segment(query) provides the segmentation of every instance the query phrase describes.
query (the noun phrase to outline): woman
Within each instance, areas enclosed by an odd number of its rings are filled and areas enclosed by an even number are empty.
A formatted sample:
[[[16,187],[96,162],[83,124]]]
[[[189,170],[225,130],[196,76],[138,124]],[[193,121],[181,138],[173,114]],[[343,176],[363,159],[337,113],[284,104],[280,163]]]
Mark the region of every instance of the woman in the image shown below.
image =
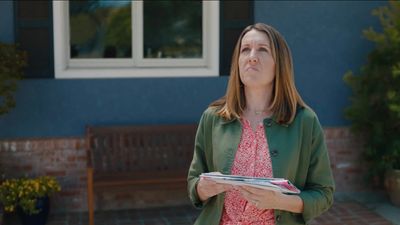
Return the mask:
[[[304,224],[328,209],[333,203],[334,184],[322,128],[315,113],[303,102],[294,85],[293,70],[291,54],[286,42],[279,32],[265,24],[258,23],[245,28],[241,34],[234,50],[230,78],[225,96],[211,104],[201,117],[196,137],[194,154],[188,175],[188,186],[189,196],[194,205],[203,209],[195,224],[207,225],[254,224]],[[215,171],[228,174],[261,177],[272,177],[288,179],[302,191],[297,195],[290,195],[267,190],[243,186],[239,187],[216,183],[211,180],[198,178],[200,174]]]

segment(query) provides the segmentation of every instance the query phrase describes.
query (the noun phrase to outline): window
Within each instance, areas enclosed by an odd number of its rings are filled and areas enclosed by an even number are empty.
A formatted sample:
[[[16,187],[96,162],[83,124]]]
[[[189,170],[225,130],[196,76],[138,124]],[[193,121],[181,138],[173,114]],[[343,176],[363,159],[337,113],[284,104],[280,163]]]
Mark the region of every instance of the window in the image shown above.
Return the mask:
[[[219,1],[177,1],[173,0],[153,1],[124,1],[88,0],[86,1],[53,1],[55,74],[56,78],[142,77],[200,76],[217,76],[219,72]]]

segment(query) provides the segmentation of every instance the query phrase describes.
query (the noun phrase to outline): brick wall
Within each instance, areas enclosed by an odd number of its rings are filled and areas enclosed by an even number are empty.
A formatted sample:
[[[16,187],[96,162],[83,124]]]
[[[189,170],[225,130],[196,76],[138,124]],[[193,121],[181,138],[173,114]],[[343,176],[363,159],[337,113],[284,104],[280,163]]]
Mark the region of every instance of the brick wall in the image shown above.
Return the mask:
[[[86,194],[86,155],[83,138],[42,138],[40,139],[28,139],[0,140],[0,174],[5,178],[25,176],[30,176],[49,175],[56,176],[62,187],[62,191],[52,198],[52,210],[57,211],[83,211],[87,210]],[[337,191],[342,192],[362,191],[366,189],[364,185],[363,175],[366,169],[362,163],[361,156],[362,144],[360,139],[351,134],[348,128],[344,127],[336,128],[325,128],[326,140],[331,161],[331,165],[335,178]],[[116,189],[109,192],[97,193],[95,197],[97,206],[96,209],[110,209],[131,208],[148,207],[164,205],[170,205],[189,204],[185,190],[160,190],[132,191],[125,189]]]
[[[52,209],[59,210],[86,210],[87,206],[86,201],[86,169],[86,153],[84,147],[84,143],[83,139],[77,138],[57,138],[55,139],[32,139],[4,140],[0,141],[0,173],[3,178],[9,178],[25,176],[31,177],[36,176],[47,175],[56,176],[57,180],[61,183],[62,191],[54,196],[51,203],[53,205]]]
[[[362,139],[351,133],[349,128],[343,127],[339,127],[335,128],[324,128],[326,142],[329,153],[332,171],[334,176],[337,192],[346,192],[365,191],[370,190],[371,187],[367,184],[365,178],[367,167],[363,161],[362,155],[363,145]]]

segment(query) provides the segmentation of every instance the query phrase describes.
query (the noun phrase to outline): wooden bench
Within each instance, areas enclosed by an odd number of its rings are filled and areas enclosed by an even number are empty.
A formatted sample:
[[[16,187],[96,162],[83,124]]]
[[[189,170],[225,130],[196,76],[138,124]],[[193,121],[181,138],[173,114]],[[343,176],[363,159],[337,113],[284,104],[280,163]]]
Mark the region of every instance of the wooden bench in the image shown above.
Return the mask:
[[[192,125],[161,125],[139,126],[88,126],[86,130],[87,172],[87,177],[89,220],[90,225],[94,225],[94,192],[98,189],[104,189],[121,185],[128,185],[134,189],[161,188],[186,188],[186,179],[189,167],[193,154],[195,136],[197,125]]]

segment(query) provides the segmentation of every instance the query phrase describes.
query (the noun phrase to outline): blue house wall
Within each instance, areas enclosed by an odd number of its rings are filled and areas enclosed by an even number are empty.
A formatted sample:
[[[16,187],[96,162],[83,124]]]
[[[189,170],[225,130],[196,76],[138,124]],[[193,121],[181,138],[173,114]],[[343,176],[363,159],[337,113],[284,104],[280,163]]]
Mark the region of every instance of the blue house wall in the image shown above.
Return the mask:
[[[0,1],[0,42],[10,43],[14,42],[14,29],[13,10],[13,2],[11,1]]]
[[[47,137],[59,137],[82,136],[86,124],[151,124],[196,123],[207,105],[224,94],[228,77],[190,78],[147,78],[101,79],[74,79],[70,80],[52,79],[29,79],[20,81],[16,96],[17,106],[8,114],[0,116],[0,138]],[[349,124],[343,117],[343,109],[348,103],[350,91],[342,81],[343,74],[349,69],[356,71],[365,62],[367,53],[374,46],[362,37],[362,30],[370,26],[378,27],[378,20],[369,13],[374,8],[387,4],[387,2],[317,2],[255,1],[255,21],[270,24],[278,29],[285,37],[293,53],[296,84],[305,101],[316,111],[323,126],[344,126]],[[14,41],[12,6],[11,1],[0,1],[0,42],[10,42]]]
[[[367,55],[374,45],[362,37],[362,31],[370,26],[379,28],[379,19],[371,15],[372,9],[388,4],[383,1],[257,1],[255,5],[255,21],[260,21],[271,25],[278,29],[286,39],[292,51],[294,65],[296,85],[305,102],[315,110],[323,126],[340,126],[349,124],[344,117],[344,108],[349,104],[350,89],[343,83],[343,75],[349,70],[357,72],[362,64],[366,63]]]

